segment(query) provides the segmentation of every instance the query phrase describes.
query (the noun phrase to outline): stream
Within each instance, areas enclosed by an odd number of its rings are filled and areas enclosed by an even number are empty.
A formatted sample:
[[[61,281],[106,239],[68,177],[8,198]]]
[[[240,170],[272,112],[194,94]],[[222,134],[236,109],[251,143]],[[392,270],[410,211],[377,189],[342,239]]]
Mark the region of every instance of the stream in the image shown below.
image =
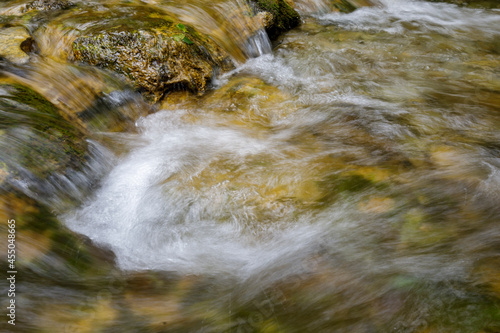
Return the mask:
[[[77,65],[70,69],[44,55],[12,74],[66,97],[65,106],[86,102],[82,77],[101,82],[91,88],[108,93],[106,109],[125,108],[135,119],[122,131],[107,132],[95,127],[89,141],[91,156],[84,171],[46,183],[35,176],[18,181],[16,187],[40,202],[76,237],[94,245],[108,267],[91,266],[85,271],[61,266],[62,258],[75,256],[73,252],[49,252],[50,241],[35,235],[29,240],[32,265],[18,275],[18,326],[0,326],[7,332],[338,332],[500,333],[500,10],[412,0],[382,0],[375,6],[359,8],[351,13],[332,12],[320,1],[296,1],[303,23],[271,43],[262,30],[234,54],[241,59],[234,70],[218,76],[207,93],[201,97],[185,92],[172,92],[153,110],[137,93],[104,72]],[[184,12],[169,1],[155,1],[181,16],[207,15],[201,2],[191,2]],[[0,160],[14,159],[16,149],[24,144],[20,135],[8,142],[2,135]]]

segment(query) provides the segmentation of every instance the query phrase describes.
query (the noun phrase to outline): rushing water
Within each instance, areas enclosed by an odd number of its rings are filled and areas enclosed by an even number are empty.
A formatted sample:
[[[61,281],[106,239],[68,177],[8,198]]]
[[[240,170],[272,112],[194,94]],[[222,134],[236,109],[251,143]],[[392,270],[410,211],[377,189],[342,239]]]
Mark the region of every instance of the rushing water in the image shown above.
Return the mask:
[[[244,56],[259,54],[218,79],[213,90],[201,98],[173,92],[156,112],[138,119],[134,131],[99,134],[92,172],[106,175],[89,190],[79,206],[62,212],[59,217],[70,229],[115,255],[116,270],[82,276],[63,270],[39,273],[44,278],[26,280],[22,286],[24,310],[24,329],[35,332],[468,332],[500,332],[500,25],[500,11],[407,0],[385,0],[373,7],[363,7],[349,14],[327,12],[324,2],[297,2],[304,12],[302,25],[281,37],[272,51],[259,31]]]

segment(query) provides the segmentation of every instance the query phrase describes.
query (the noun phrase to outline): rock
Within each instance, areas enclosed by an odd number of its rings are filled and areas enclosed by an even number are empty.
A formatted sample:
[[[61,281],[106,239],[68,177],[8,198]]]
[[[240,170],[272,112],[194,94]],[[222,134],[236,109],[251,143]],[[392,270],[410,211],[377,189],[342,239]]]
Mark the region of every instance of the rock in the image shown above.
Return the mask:
[[[333,11],[336,12],[341,12],[348,13],[353,11],[360,7],[367,6],[372,6],[377,4],[380,2],[377,0],[328,0],[318,1],[296,0],[292,7],[298,10],[302,13],[323,13],[325,14]]]
[[[34,40],[26,29],[22,27],[12,27],[0,30],[0,56],[15,64],[24,64],[28,62],[30,58],[27,52],[33,51]]]
[[[329,0],[328,3],[329,10],[334,11],[339,11],[345,13],[349,13],[361,7],[369,6],[373,6],[377,4],[379,2],[376,0]]]
[[[419,248],[433,246],[450,240],[457,236],[456,225],[451,223],[445,223],[433,220],[433,217],[429,215],[421,208],[411,208],[405,215],[400,231],[400,240],[399,249],[402,250],[413,248]]]
[[[257,78],[249,77],[240,77],[236,76],[231,78],[226,84],[215,91],[208,94],[203,100],[204,105],[208,105],[210,110],[221,112],[233,112],[242,116],[241,121],[246,122],[250,125],[255,123],[268,124],[274,119],[285,116],[295,110],[292,108],[284,108],[282,104],[292,97],[279,89]]]
[[[133,89],[124,82],[116,77],[97,68],[87,66],[81,67],[70,64],[64,64],[48,59],[37,61],[29,71],[24,71],[15,76],[11,75],[19,84],[26,85],[41,95],[56,107],[59,113],[73,126],[90,135],[97,132],[116,132],[135,128],[135,121],[141,116],[146,115],[149,109],[147,105]]]
[[[0,129],[2,133],[0,137],[0,160],[5,164],[8,177],[28,177],[26,173],[40,179],[44,179],[55,173],[63,173],[67,168],[80,169],[84,163],[87,146],[84,133],[64,119],[57,108],[42,96],[28,87],[16,83],[0,82],[0,109],[3,119]]]
[[[0,217],[5,223],[0,224],[0,237],[6,240],[9,233],[7,221],[14,219],[16,239],[16,267],[25,273],[25,279],[35,271],[36,278],[47,277],[60,279],[77,278],[89,275],[99,276],[108,272],[113,269],[114,255],[98,248],[87,239],[68,230],[57,218],[49,207],[29,197],[8,185],[1,185],[0,190]],[[6,256],[0,259],[0,265],[6,268]]]
[[[70,8],[74,4],[72,2],[65,0],[35,0],[26,5],[25,11],[29,11],[31,10],[48,11],[66,9]]]
[[[488,292],[495,296],[495,297],[500,298],[500,257],[496,256],[496,257],[492,256],[478,261],[474,270],[473,274],[477,282],[477,284],[485,286]]]
[[[120,12],[120,8],[114,8],[104,14],[106,19],[99,17],[84,17],[91,29],[83,29],[80,36],[75,39],[72,45],[72,58],[77,61],[112,70],[123,75],[131,81],[139,91],[143,92],[148,98],[155,102],[162,98],[165,92],[175,90],[189,90],[195,93],[203,93],[216,73],[231,70],[234,66],[228,54],[207,36],[199,33],[194,29],[175,21],[164,13],[155,12],[151,9],[139,7],[134,11]]]
[[[393,210],[395,205],[394,199],[388,197],[384,197],[374,196],[369,199],[369,200],[358,203],[358,208],[363,212],[368,213],[381,214],[386,213]]]
[[[280,34],[289,30],[299,25],[300,23],[300,16],[294,8],[292,8],[288,2],[284,0],[249,0],[250,5],[254,8],[258,15],[261,15],[261,19],[268,34],[270,39],[276,39]],[[266,14],[258,14],[263,11]]]

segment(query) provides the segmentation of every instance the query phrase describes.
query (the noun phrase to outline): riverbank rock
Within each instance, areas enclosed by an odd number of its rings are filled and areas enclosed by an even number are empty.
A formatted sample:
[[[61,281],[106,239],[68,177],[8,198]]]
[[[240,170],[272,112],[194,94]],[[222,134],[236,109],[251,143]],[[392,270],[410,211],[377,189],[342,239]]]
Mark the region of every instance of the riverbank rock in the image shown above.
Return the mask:
[[[268,33],[270,39],[276,39],[281,34],[299,25],[300,23],[300,16],[294,8],[285,0],[250,0],[249,2],[250,6],[254,8],[258,15],[262,16],[262,21],[267,33]]]
[[[2,57],[13,63],[18,65],[27,63],[31,59],[27,53],[32,51],[34,48],[34,41],[28,31],[24,28],[19,26],[20,27],[15,27],[5,28],[0,30],[0,57]]]
[[[203,93],[209,85],[212,79],[217,73],[228,71],[234,67],[229,55],[209,37],[198,32],[193,28],[176,21],[166,14],[151,8],[143,7],[122,7],[97,12],[93,15],[79,16],[75,25],[81,29],[81,34],[73,41],[71,58],[82,63],[109,69],[125,76],[137,89],[154,102],[158,101],[167,91],[178,90],[189,90],[198,94]]]

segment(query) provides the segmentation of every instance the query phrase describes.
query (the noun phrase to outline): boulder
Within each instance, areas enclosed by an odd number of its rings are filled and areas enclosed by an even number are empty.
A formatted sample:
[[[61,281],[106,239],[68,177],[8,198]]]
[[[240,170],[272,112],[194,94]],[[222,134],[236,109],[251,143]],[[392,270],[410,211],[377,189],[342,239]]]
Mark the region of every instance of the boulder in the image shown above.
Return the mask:
[[[74,4],[72,2],[65,0],[36,0],[27,4],[25,8],[25,11],[37,10],[42,11],[48,11],[66,9],[70,8]]]
[[[264,26],[271,40],[276,39],[280,34],[289,30],[299,25],[300,23],[300,16],[294,8],[285,0],[249,0],[250,5],[257,13],[257,15],[261,15]]]
[[[23,281],[49,279],[61,283],[69,280],[75,282],[83,282],[89,277],[95,278],[107,275],[112,271],[115,259],[114,255],[109,251],[101,249],[95,246],[90,239],[76,234],[64,226],[55,215],[52,208],[43,204],[8,186],[0,186],[0,218],[5,222],[0,225],[0,237],[7,241],[12,225],[15,231],[16,259],[14,263],[7,261],[7,256],[0,257],[0,266],[7,268],[8,263],[13,264],[18,271],[22,271]]]
[[[4,183],[16,179],[33,179],[44,180],[56,173],[64,173],[66,169],[80,169],[84,163],[87,146],[86,137],[84,133],[64,119],[57,108],[42,96],[28,87],[11,81],[4,80],[0,82],[0,110],[3,119],[0,125],[0,162]]]
[[[329,0],[328,5],[329,3],[329,9],[333,11],[338,11],[346,13],[349,13],[361,7],[369,6],[373,6],[377,4],[379,0]]]
[[[198,32],[193,28],[176,21],[166,14],[147,7],[128,8],[124,7],[109,8],[111,9],[103,14],[83,19],[89,28],[80,30],[78,37],[73,41],[71,58],[75,61],[109,69],[125,76],[140,91],[148,98],[154,102],[158,101],[166,92],[174,90],[187,90],[200,94],[204,92],[215,75],[220,72],[231,70],[234,66],[229,55],[208,36]]]

